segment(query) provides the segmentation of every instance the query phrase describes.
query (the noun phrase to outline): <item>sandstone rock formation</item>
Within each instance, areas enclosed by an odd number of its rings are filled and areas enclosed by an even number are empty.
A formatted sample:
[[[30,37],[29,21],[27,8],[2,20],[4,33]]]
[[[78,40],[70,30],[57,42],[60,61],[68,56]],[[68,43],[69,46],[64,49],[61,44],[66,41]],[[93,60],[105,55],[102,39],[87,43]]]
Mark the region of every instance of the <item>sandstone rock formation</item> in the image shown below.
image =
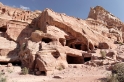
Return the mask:
[[[21,9],[9,7],[4,5],[1,2],[0,7],[0,39],[1,43],[0,50],[1,55],[0,60],[2,62],[9,62],[20,61],[18,56],[19,50],[20,52],[19,48],[20,44],[19,44],[24,38],[29,37],[30,37],[31,32],[36,28],[34,28],[35,26],[34,22],[35,22],[37,17],[39,16],[41,12],[34,11],[36,12],[26,11]]]
[[[95,8],[91,8],[90,11],[89,16],[88,14],[88,18],[91,18],[98,21],[98,22],[103,24],[107,26],[105,27],[112,28],[116,28],[120,30],[121,28],[122,30],[123,24],[120,19],[114,16],[114,15],[107,11],[105,9],[100,6],[96,6]]]
[[[107,11],[103,8],[100,6],[96,6],[95,8],[91,8],[90,11],[89,15],[88,16],[89,20],[91,18],[92,19],[94,19],[89,21],[93,21],[91,22],[95,24],[93,25],[100,25],[104,26],[108,28],[110,34],[108,35],[111,37],[110,33],[111,34],[112,32],[114,36],[118,37],[117,40],[119,40],[123,41],[123,37],[124,37],[122,32],[124,32],[124,26],[123,22],[120,22],[122,21],[118,18],[114,16],[114,15]]]
[[[0,4],[0,40],[1,44],[0,49],[0,62],[14,62],[21,61],[22,67],[27,67],[31,71],[35,72],[35,74],[43,74],[47,75],[53,73],[57,68],[57,70],[64,69],[68,67],[68,64],[82,64],[86,62],[91,60],[95,62],[99,59],[101,55],[99,54],[101,49],[104,50],[115,50],[118,46],[113,43],[117,42],[123,42],[123,26],[124,24],[117,18],[104,9],[102,7],[98,6],[94,8],[91,8],[88,18],[85,20],[73,17],[68,16],[64,14],[57,13],[50,9],[46,9],[43,11],[37,11],[31,12],[33,11],[27,11],[15,8],[13,8]],[[116,61],[117,55],[116,53],[111,55],[111,54],[110,52],[106,52],[109,54],[107,56],[111,58],[112,55]]]

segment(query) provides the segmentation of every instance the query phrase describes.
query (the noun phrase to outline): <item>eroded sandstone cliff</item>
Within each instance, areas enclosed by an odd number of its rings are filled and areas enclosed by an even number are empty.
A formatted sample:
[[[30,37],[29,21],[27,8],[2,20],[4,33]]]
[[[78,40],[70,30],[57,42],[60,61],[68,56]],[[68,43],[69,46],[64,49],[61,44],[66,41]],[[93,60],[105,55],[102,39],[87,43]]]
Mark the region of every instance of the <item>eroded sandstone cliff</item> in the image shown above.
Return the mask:
[[[0,60],[1,62],[5,61],[4,62],[14,61],[19,61],[18,52],[19,54],[19,48],[20,44],[19,44],[23,39],[27,37],[27,38],[30,37],[31,32],[34,30],[32,27],[35,27],[34,21],[35,22],[37,17],[39,16],[40,12],[33,12],[20,9],[16,8],[9,7],[4,5],[1,2],[0,4],[0,42],[1,40],[0,53],[1,55]],[[7,48],[3,48],[3,46],[5,47]],[[11,53],[11,57],[10,55]],[[15,59],[16,57],[16,60]]]
[[[117,46],[114,42],[123,42],[123,29],[124,24],[117,18],[111,14],[103,8],[99,6],[95,7],[96,8],[91,8],[88,18],[85,20],[65,15],[66,14],[57,13],[50,9],[46,9],[43,11],[33,11],[35,12],[14,8],[13,8],[0,4],[0,45],[1,43],[0,50],[0,62],[15,62],[20,61],[22,65],[22,67],[27,67],[31,71],[36,72],[34,73],[39,72],[47,74],[51,74],[56,69],[63,69],[69,66],[67,65],[70,64],[82,64],[88,61],[96,59],[95,57],[99,57],[100,55],[98,54],[100,49],[116,50]],[[114,59],[116,60],[116,54],[113,55]]]

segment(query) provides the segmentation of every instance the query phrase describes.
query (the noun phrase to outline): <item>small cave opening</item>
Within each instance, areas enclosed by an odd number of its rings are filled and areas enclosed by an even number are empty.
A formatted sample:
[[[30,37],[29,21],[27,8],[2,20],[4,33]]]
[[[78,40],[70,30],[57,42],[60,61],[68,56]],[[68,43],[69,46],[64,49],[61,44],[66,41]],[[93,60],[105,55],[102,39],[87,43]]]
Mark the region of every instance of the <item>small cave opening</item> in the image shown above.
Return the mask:
[[[88,48],[85,42],[84,44],[82,41],[78,42],[77,43],[75,38],[73,39],[66,39],[66,45],[64,46],[67,46],[71,48],[85,51],[88,51]],[[92,49],[92,45],[90,45],[91,47]]]
[[[94,45],[95,48],[98,48],[98,46]]]
[[[73,48],[73,44],[72,44],[75,39],[66,39],[65,43],[66,41],[66,45],[64,46],[67,46],[71,48]]]
[[[87,62],[91,60],[91,57],[84,57],[84,62]]]
[[[7,30],[8,29],[4,26],[2,27],[0,27],[0,32],[6,32]]]
[[[50,53],[52,54],[55,59],[56,57],[56,59],[60,57],[60,53],[58,51]]]
[[[4,7],[2,10],[2,14],[3,14],[7,11],[6,10]]]
[[[52,42],[52,39],[48,38],[42,38],[42,41],[46,43],[48,43]]]
[[[41,71],[41,75],[46,76],[46,72],[45,71]]]
[[[96,45],[94,45],[94,50],[97,50],[98,48],[98,46]]]
[[[108,38],[112,39],[111,38],[110,35]]]
[[[80,44],[75,44],[75,48],[79,50],[81,50],[81,46],[83,45]]]
[[[21,66],[21,62],[0,62],[0,65],[8,65],[8,63],[12,63],[13,66]]]
[[[70,48],[74,48],[75,49],[71,43],[69,46]]]
[[[73,56],[67,55],[66,59],[69,65],[70,64],[83,64],[83,57],[81,56],[75,56],[77,57]]]
[[[84,51],[88,51],[87,46],[88,45],[82,44],[82,50]]]
[[[48,24],[50,23],[46,22],[47,25],[50,25]]]

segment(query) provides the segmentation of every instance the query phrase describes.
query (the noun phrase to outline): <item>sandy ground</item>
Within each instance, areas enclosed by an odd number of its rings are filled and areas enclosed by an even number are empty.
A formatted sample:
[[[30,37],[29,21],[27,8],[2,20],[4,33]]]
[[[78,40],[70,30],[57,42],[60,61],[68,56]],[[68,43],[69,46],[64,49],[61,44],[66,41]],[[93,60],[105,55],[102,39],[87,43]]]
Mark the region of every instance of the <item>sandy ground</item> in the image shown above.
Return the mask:
[[[55,71],[54,74],[47,76],[43,76],[41,75],[39,76],[27,74],[28,75],[20,75],[21,70],[20,66],[6,67],[5,65],[0,66],[0,70],[5,72],[5,75],[3,76],[6,76],[8,82],[101,82],[101,80],[105,78],[109,73],[110,75],[110,71],[107,71],[105,68],[105,66],[98,67],[94,67],[83,65],[73,65],[75,64],[71,65],[71,63],[68,68],[60,71],[58,70]],[[58,76],[61,78],[54,78],[54,76]]]

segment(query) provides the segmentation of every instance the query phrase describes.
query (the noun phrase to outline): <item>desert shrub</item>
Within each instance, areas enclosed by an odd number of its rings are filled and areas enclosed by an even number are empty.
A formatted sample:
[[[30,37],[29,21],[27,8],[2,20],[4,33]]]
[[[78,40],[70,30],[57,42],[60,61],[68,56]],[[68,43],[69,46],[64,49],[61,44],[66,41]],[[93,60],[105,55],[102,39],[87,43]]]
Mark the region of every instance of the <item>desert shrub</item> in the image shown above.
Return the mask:
[[[114,42],[117,44],[124,45],[124,43],[119,41]]]
[[[13,72],[14,71],[9,68],[7,68],[7,72],[10,73],[11,73]]]
[[[102,59],[105,59],[106,57],[106,51],[100,50],[100,52]]]
[[[61,65],[60,64],[57,68],[57,70],[61,70],[60,71],[64,69],[65,68]]]
[[[123,46],[123,43],[118,41],[118,44],[122,44]]]
[[[0,72],[0,82],[7,82],[7,79],[5,75],[4,74],[6,73]]]
[[[1,77],[0,80],[0,82],[7,82],[7,81],[6,77]]]
[[[64,69],[61,67],[56,68],[61,71],[62,70]]]
[[[116,74],[112,74],[107,77],[107,81],[104,82],[119,82],[117,78],[117,75]]]
[[[21,50],[25,50],[26,48],[26,43],[23,43],[21,46]]]
[[[117,76],[118,81],[120,82],[124,82],[124,63],[118,63],[114,65],[112,69],[112,74],[116,74]]]
[[[21,74],[25,75],[29,73],[29,69],[26,67],[24,67],[23,69],[22,67]]]

